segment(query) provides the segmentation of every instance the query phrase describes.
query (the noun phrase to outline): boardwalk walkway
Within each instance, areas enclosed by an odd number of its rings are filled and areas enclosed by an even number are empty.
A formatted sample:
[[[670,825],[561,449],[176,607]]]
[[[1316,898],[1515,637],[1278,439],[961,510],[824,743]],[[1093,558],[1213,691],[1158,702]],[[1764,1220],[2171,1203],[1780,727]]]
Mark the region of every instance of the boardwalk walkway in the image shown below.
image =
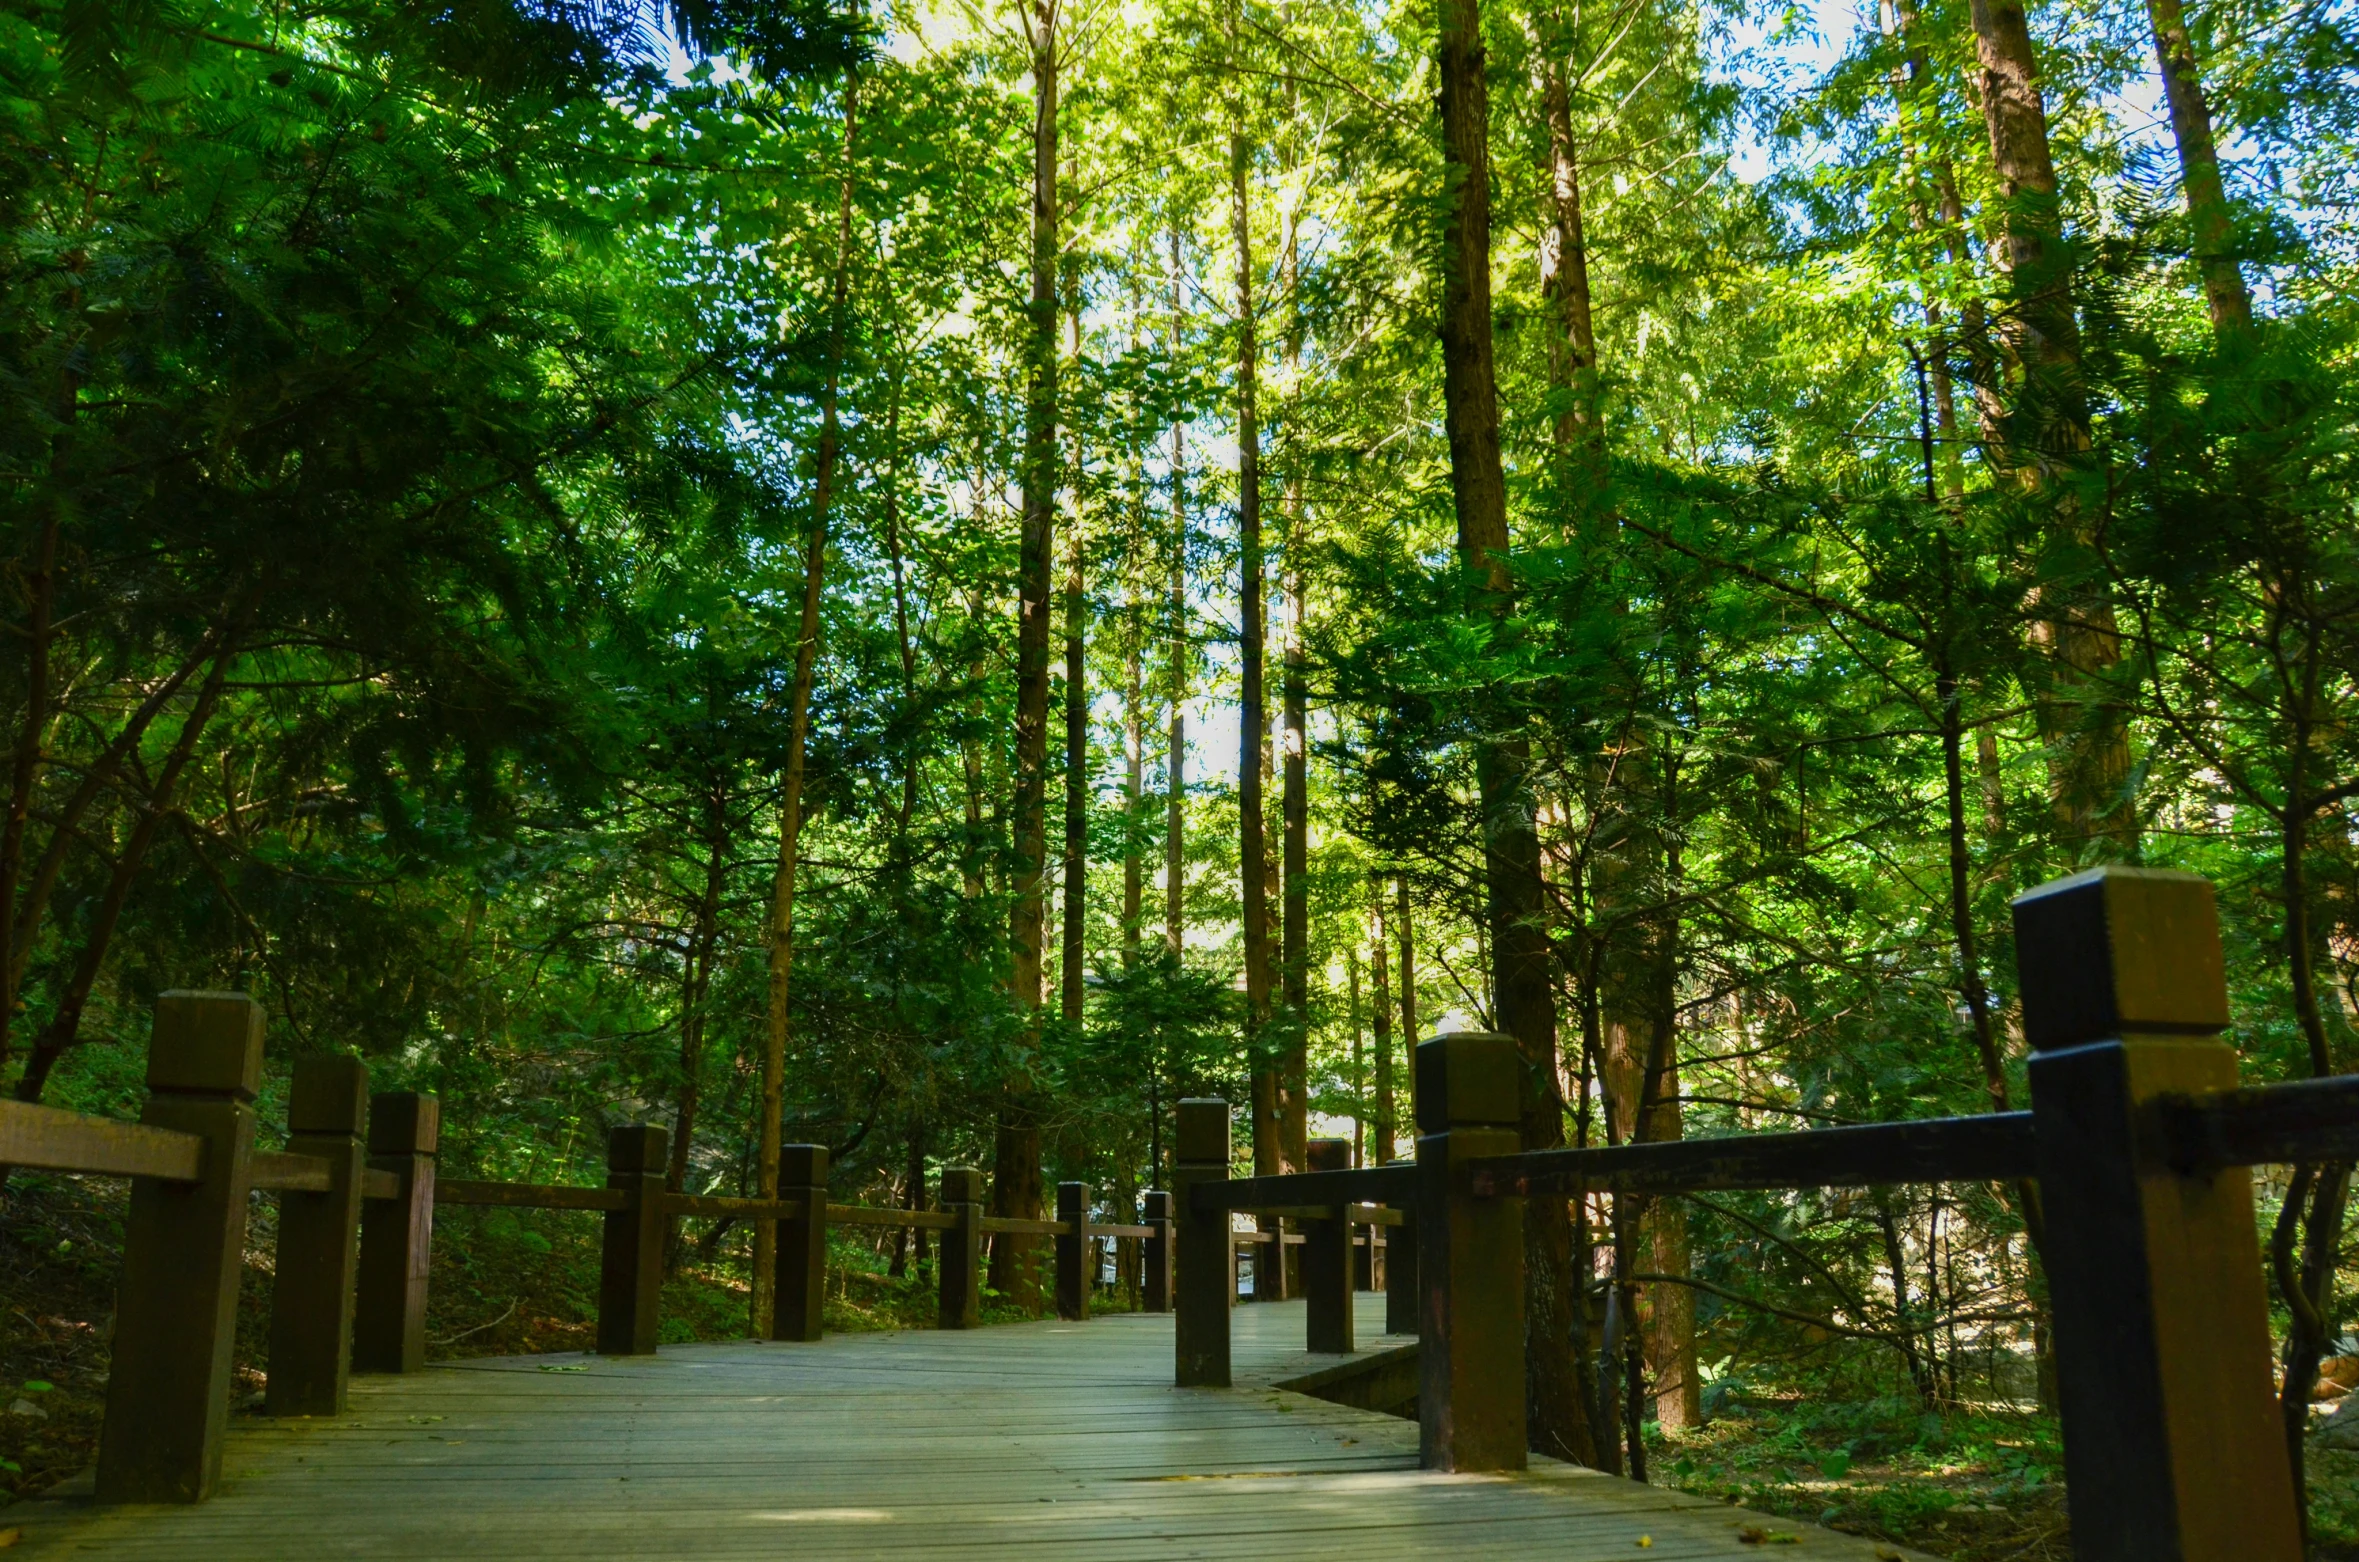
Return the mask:
[[[201,1507],[94,1510],[73,1497],[13,1509],[29,1556],[201,1562],[297,1557],[391,1562],[980,1556],[1042,1562],[1251,1557],[1649,1559],[1902,1557],[1886,1547],[1556,1465],[1509,1477],[1420,1473],[1414,1423],[1273,1389],[1269,1384],[1337,1358],[1303,1355],[1301,1303],[1242,1306],[1234,1313],[1236,1390],[1173,1390],[1170,1316],[1128,1315],[957,1332],[832,1335],[820,1343],[669,1346],[657,1357],[560,1356],[479,1360],[354,1381],[353,1414],[335,1421],[238,1420],[219,1497]],[[1799,1537],[1770,1551],[1737,1539],[1746,1522]],[[1382,1298],[1361,1298],[1362,1345],[1376,1345]]]

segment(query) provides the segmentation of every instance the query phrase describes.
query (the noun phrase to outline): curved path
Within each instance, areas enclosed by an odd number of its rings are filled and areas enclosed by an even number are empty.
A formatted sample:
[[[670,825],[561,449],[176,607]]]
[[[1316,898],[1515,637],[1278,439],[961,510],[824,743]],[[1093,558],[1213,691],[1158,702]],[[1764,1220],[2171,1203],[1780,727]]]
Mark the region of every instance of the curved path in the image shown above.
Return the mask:
[[[221,1494],[203,1507],[96,1510],[71,1497],[15,1508],[28,1555],[182,1562],[349,1558],[380,1562],[604,1562],[608,1559],[1014,1558],[1024,1562],[1184,1558],[1510,1559],[1899,1558],[1910,1553],[1550,1463],[1518,1476],[1444,1476],[1416,1469],[1416,1425],[1268,1386],[1336,1358],[1304,1355],[1300,1302],[1239,1307],[1234,1315],[1236,1390],[1173,1390],[1169,1315],[1121,1315],[971,1331],[837,1335],[815,1344],[732,1343],[669,1347],[653,1358],[527,1357],[448,1363],[413,1376],[356,1379],[352,1415],[329,1422],[238,1419]],[[1738,1541],[1747,1522],[1798,1537],[1771,1550]],[[1362,1297],[1359,1317],[1381,1319],[1382,1298]]]

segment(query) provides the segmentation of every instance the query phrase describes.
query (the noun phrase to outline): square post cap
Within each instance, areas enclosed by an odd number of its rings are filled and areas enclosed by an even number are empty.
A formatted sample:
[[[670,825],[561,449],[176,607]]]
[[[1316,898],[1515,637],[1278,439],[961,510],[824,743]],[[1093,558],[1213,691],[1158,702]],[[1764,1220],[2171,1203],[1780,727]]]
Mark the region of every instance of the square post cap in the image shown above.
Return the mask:
[[[2227,1027],[2229,1016],[2217,914],[2211,884],[2199,874],[2109,865],[2032,889],[2011,903],[2026,1037],[2034,1049],[2049,1050],[2131,1035],[2212,1035]]]
[[[160,995],[156,1003],[147,1072],[147,1086],[154,1092],[224,1095],[250,1101],[258,1091],[262,1065],[264,1020],[262,1007],[245,993],[173,991]]]
[[[971,1167],[948,1167],[940,1173],[940,1202],[945,1206],[957,1204],[975,1204],[983,1201],[984,1178],[981,1170]]]
[[[625,1175],[657,1172],[663,1170],[668,1146],[668,1132],[663,1126],[648,1124],[619,1124],[610,1126],[608,1133],[607,1168],[610,1173]]]
[[[1350,1169],[1350,1141],[1339,1138],[1318,1138],[1309,1140],[1307,1146],[1307,1169],[1311,1171],[1333,1171]]]
[[[1519,1120],[1518,1089],[1521,1064],[1513,1037],[1491,1032],[1457,1032],[1420,1041],[1415,1052],[1416,1120],[1420,1134],[1441,1134],[1455,1127],[1515,1125]]]
[[[1229,1103],[1217,1098],[1188,1098],[1177,1103],[1174,1155],[1178,1163],[1202,1166],[1228,1166],[1231,1156]]]
[[[1143,1194],[1143,1224],[1171,1219],[1171,1194],[1166,1190],[1150,1190]]]
[[[365,1063],[350,1054],[316,1054],[296,1060],[292,1074],[288,1116],[289,1133],[359,1136],[367,1120],[369,1075]]]
[[[368,1137],[368,1152],[379,1155],[436,1154],[439,1144],[439,1102],[436,1096],[415,1092],[381,1092],[371,1096]]]
[[[830,1152],[825,1145],[791,1144],[780,1147],[780,1182],[782,1187],[823,1187],[829,1178]]]
[[[1057,1217],[1060,1221],[1070,1221],[1081,1218],[1086,1212],[1089,1202],[1089,1189],[1086,1183],[1074,1181],[1058,1182],[1056,1199]]]

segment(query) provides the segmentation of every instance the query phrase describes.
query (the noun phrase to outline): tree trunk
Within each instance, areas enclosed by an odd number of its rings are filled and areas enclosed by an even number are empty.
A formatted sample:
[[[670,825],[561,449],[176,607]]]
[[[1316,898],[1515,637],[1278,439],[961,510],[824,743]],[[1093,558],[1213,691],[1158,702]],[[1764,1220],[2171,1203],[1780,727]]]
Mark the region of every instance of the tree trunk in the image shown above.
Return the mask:
[[[2009,301],[2001,336],[2020,378],[2003,430],[2003,465],[2028,492],[2044,494],[2052,514],[2044,547],[2044,580],[2034,598],[2033,642],[2051,662],[2051,675],[2036,703],[2049,761],[2051,800],[2058,827],[2081,854],[2119,855],[2135,841],[2136,815],[2125,795],[2129,777],[2126,711],[2108,681],[2121,656],[2111,596],[2093,558],[2093,531],[2068,481],[2091,447],[2070,256],[2064,243],[2055,172],[2033,48],[2021,0],[1973,0],[1971,11],[1982,69],[1980,90],[2000,193],[2000,255]]]
[[[1500,446],[1491,314],[1488,110],[1479,0],[1442,0],[1439,31],[1440,112],[1445,172],[1453,192],[1442,244],[1441,330],[1446,424],[1461,558],[1474,583],[1469,610],[1504,621],[1512,605],[1506,501]],[[1528,748],[1504,713],[1493,718],[1503,732],[1481,737],[1477,760],[1494,1008],[1500,1028],[1514,1038],[1523,1062],[1520,1137],[1527,1151],[1563,1145],[1563,1109],[1538,840],[1527,782]],[[1571,1224],[1564,1200],[1531,1200],[1525,1219],[1528,1437],[1537,1451],[1582,1463],[1594,1463],[1594,1447],[1571,1350]]]
[[[783,1081],[790,1020],[794,912],[810,701],[819,639],[830,514],[840,443],[839,395],[848,298],[859,79],[856,72],[846,72],[836,256],[831,292],[828,375],[823,389],[822,428],[816,455],[811,517],[805,548],[803,593],[790,696],[788,747],[781,786],[779,840],[769,931],[769,972],[759,1132],[758,1197],[769,1201],[777,1198],[783,1117]],[[750,1296],[754,1334],[767,1338],[771,1318],[776,1223],[757,1219],[754,1234]]]
[[[1272,1005],[1264,783],[1271,762],[1265,694],[1264,562],[1261,508],[1255,272],[1249,208],[1250,150],[1241,95],[1232,98],[1230,146],[1232,229],[1237,271],[1236,399],[1241,610],[1239,857],[1249,1052],[1251,1056],[1251,1119],[1255,1173],[1268,1176],[1285,1169],[1278,1107],[1278,1072],[1267,1055]],[[1256,1259],[1256,1293],[1267,1296],[1261,1279],[1269,1270]],[[1234,48],[1238,21],[1232,7],[1229,26]]]
[[[1083,550],[1080,522],[1083,471],[1079,432],[1075,431],[1072,478],[1073,514],[1069,530],[1063,607],[1064,625],[1065,788],[1062,881],[1061,1015],[1067,1027],[1080,1028],[1084,1017],[1086,965],[1086,910],[1088,863],[1088,815],[1091,798],[1086,661],[1086,607]],[[1081,344],[1080,321],[1077,303],[1070,316],[1075,364],[1078,368]]]
[[[1290,1169],[1307,1169],[1309,978],[1307,832],[1307,675],[1303,642],[1305,618],[1301,568],[1305,503],[1303,461],[1298,429],[1303,322],[1300,295],[1297,212],[1288,205],[1283,254],[1283,286],[1288,300],[1285,525],[1282,566],[1286,613],[1282,651],[1282,997],[1287,1044],[1281,1075],[1281,1131],[1285,1162]]]
[[[1176,961],[1183,951],[1185,926],[1185,862],[1186,726],[1184,710],[1189,690],[1188,606],[1186,592],[1188,533],[1185,493],[1185,448],[1183,423],[1175,420],[1170,431],[1170,497],[1171,525],[1168,597],[1168,724],[1166,746],[1165,926],[1168,951]],[[1176,226],[1170,232],[1171,271],[1169,357],[1176,362],[1182,349],[1183,275],[1182,238]]]
[[[1600,386],[1581,199],[1579,151],[1571,118],[1569,68],[1562,48],[1544,48],[1539,69],[1546,149],[1545,194],[1539,263],[1542,291],[1551,315],[1547,341],[1551,389],[1560,394],[1563,406],[1552,421],[1553,442],[1558,459],[1558,479],[1568,514],[1595,494],[1605,476],[1604,432],[1599,413]]]
[[[694,915],[682,973],[678,1087],[672,1139],[667,1151],[666,1188],[673,1193],[684,1192],[700,1104],[703,1047],[706,1029],[706,1000],[718,938],[718,922],[728,869],[728,794],[718,786],[705,796],[705,872]],[[676,1216],[667,1219],[665,1250],[667,1271],[676,1272],[682,1259],[681,1220]]]
[[[2233,225],[2221,173],[2210,110],[2180,0],[2148,0],[2148,11],[2157,58],[2166,93],[2188,211],[2194,258],[2200,273],[2215,334],[2223,341],[2248,334],[2252,326],[2252,302],[2235,253]]]
[[[1006,1086],[994,1147],[993,1212],[1004,1217],[1038,1219],[1042,1203],[1041,1138],[1031,1056],[1038,1043],[1045,952],[1046,778],[1050,619],[1058,447],[1057,275],[1059,254],[1057,0],[1035,0],[1025,15],[1035,83],[1035,112],[1029,317],[1026,336],[1027,394],[1018,584],[1019,606],[1015,764],[1011,997],[1024,1018],[1024,1038]],[[1038,1238],[1000,1234],[993,1239],[989,1283],[1030,1312],[1039,1311],[1043,1291],[1036,1261]]]
[[[1394,1081],[1392,1006],[1388,978],[1388,950],[1381,876],[1371,880],[1373,936],[1371,943],[1371,970],[1374,1042],[1374,1090],[1372,1152],[1375,1165],[1387,1164],[1396,1158],[1397,1123]]]

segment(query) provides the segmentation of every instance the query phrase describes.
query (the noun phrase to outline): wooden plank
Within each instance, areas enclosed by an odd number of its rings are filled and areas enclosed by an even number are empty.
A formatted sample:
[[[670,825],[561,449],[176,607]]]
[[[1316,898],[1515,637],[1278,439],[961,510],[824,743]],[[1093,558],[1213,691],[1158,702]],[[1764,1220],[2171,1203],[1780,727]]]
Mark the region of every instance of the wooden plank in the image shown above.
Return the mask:
[[[142,1124],[95,1117],[12,1100],[0,1100],[0,1165],[100,1175],[149,1178],[182,1183],[195,1182],[202,1176],[204,1141],[197,1136]]]
[[[2359,1160],[2359,1076],[2338,1076],[2186,1097],[2165,1097],[2145,1107],[2142,1139],[2146,1154],[2180,1173],[2254,1165]]]
[[[1258,1212],[1279,1207],[1322,1206],[1365,1202],[1383,1204],[1401,1203],[1413,1195],[1414,1170],[1405,1163],[1384,1166],[1326,1172],[1310,1172],[1238,1179],[1218,1184],[1200,1184],[1195,1207],[1209,1211],[1221,1209]]]
[[[2031,1112],[2020,1112],[1606,1147],[1528,1152],[1473,1161],[1464,1170],[1476,1195],[1575,1194],[1585,1189],[1670,1194],[1690,1191],[1864,1186],[1912,1182],[2020,1180],[2036,1174]]]
[[[250,1186],[255,1190],[316,1193],[329,1191],[331,1184],[331,1169],[328,1161],[309,1154],[285,1152],[255,1152],[250,1159]]]
[[[99,1562],[228,1562],[319,1553],[323,1533],[346,1562],[411,1562],[491,1556],[506,1562],[693,1556],[713,1562],[766,1562],[781,1555],[957,1562],[1160,1562],[1171,1557],[1278,1562],[1312,1550],[1372,1562],[1478,1555],[1491,1562],[1647,1557],[1672,1562],[1743,1562],[1763,1554],[1737,1537],[1745,1524],[1799,1536],[1803,1562],[1875,1562],[1877,1543],[1547,1463],[1521,1475],[1466,1478],[1417,1472],[1414,1423],[1275,1389],[1317,1363],[1303,1352],[1303,1304],[1279,1302],[1234,1313],[1236,1392],[1171,1389],[1169,1316],[1101,1315],[1083,1329],[1053,1321],[971,1331],[837,1336],[787,1349],[753,1342],[665,1347],[658,1356],[494,1359],[354,1383],[354,1414],[340,1421],[241,1423],[233,1433],[227,1493],[205,1507],[97,1513],[70,1503],[22,1503],[8,1513],[34,1555],[71,1551]],[[1387,1343],[1363,1326],[1362,1350]]]
[[[830,1225],[857,1225],[893,1228],[951,1230],[956,1226],[957,1217],[947,1212],[831,1204],[827,1207]]]
[[[397,1173],[373,1168],[365,1168],[360,1175],[360,1190],[363,1200],[397,1200],[401,1195],[401,1179]]]
[[[1158,1234],[1158,1228],[1151,1225],[1110,1225],[1091,1223],[1087,1229],[1091,1237],[1106,1237],[1151,1239]]]
[[[438,1178],[433,1194],[438,1205],[607,1211],[619,1211],[627,1206],[629,1196],[621,1190],[558,1185],[537,1185]]]

